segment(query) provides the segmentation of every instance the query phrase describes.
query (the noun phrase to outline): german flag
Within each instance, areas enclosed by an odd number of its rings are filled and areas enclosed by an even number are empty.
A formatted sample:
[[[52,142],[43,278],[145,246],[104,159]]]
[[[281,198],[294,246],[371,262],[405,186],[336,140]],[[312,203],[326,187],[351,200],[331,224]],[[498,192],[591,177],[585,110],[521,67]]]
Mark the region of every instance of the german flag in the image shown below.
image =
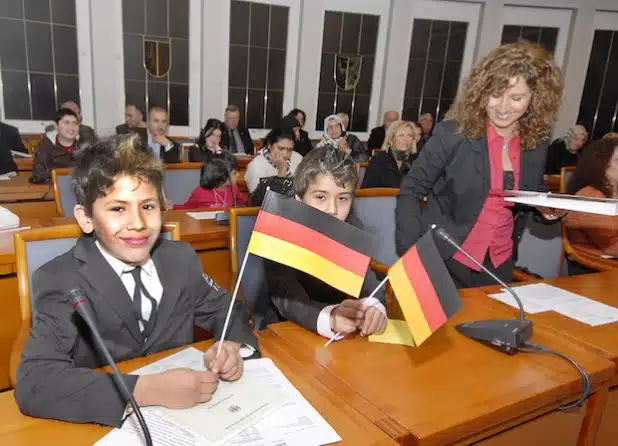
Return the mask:
[[[457,289],[435,245],[432,233],[429,231],[413,246],[390,268],[388,275],[391,286],[402,310],[405,319],[410,329],[415,345],[420,345],[443,325],[462,305]]]
[[[370,262],[370,258],[377,246],[377,239],[372,235],[292,198],[268,191],[257,218],[248,247],[248,252],[302,271],[351,296],[358,297]]]

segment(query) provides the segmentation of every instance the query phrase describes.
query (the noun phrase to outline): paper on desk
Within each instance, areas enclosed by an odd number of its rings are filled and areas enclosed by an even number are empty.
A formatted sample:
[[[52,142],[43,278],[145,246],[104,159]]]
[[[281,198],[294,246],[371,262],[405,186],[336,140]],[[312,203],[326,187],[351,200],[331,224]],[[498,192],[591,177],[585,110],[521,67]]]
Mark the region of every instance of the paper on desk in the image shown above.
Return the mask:
[[[389,319],[384,333],[371,335],[369,337],[370,342],[386,343],[391,344],[405,345],[414,347],[413,339],[409,328],[406,321]]]
[[[264,358],[244,362],[244,375],[251,380],[260,380],[260,389],[266,393],[278,391],[286,397],[288,403],[271,413],[265,418],[240,432],[226,441],[210,441],[180,426],[176,422],[171,420],[157,408],[148,407],[141,409],[150,429],[154,444],[158,446],[221,446],[225,445],[262,446],[292,445],[313,446],[331,443],[342,440],[320,415],[300,394],[270,360]],[[171,368],[184,367],[199,370],[203,369],[203,353],[193,348],[188,348],[169,357],[138,370],[134,373],[142,374],[157,373]],[[95,444],[99,446],[125,446],[143,444],[142,435],[135,417],[131,416],[120,429],[115,429]],[[203,426],[206,417],[200,421]]]
[[[215,219],[218,214],[222,212],[223,211],[204,211],[200,212],[187,212],[186,214],[192,218],[201,220],[204,219]]]
[[[541,283],[522,286],[512,288],[522,302],[525,312],[531,314],[547,311],[551,309],[550,301],[555,293],[552,287],[544,283]],[[519,308],[514,298],[506,290],[502,289],[500,293],[488,295],[493,299],[497,300],[517,309]]]

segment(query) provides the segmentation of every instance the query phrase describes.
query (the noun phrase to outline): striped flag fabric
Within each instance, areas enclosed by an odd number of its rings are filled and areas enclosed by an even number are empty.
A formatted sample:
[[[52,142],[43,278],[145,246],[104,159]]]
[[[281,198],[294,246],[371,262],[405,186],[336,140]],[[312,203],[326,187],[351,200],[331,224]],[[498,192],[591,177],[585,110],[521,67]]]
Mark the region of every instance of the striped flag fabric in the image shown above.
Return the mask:
[[[304,272],[351,296],[359,297],[372,254],[376,251],[378,241],[376,237],[334,217],[294,199],[268,190],[258,215],[248,247],[249,253],[277,262]]]
[[[447,268],[436,247],[431,231],[427,231],[389,270],[388,275],[391,286],[411,332],[414,343],[419,346],[441,327],[462,305],[459,294]]]

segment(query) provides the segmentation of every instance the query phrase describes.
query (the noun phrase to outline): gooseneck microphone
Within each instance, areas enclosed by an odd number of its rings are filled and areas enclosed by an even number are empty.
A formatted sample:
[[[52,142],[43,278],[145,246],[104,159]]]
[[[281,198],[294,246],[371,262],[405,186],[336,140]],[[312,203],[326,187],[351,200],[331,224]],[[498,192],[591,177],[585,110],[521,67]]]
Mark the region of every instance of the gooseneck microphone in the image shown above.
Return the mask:
[[[503,286],[506,291],[513,296],[519,308],[519,320],[492,320],[478,321],[460,324],[456,327],[459,332],[468,337],[477,340],[505,353],[514,354],[532,337],[532,322],[526,319],[522,302],[513,289],[482,264],[475,259],[456,242],[452,239],[448,233],[442,228],[432,225],[431,229],[434,230],[436,235],[454,247],[469,259],[483,271],[498,283]]]
[[[122,377],[113,358],[105,345],[92,314],[88,300],[83,290],[79,288],[69,290],[68,295],[72,302],[74,308],[79,314],[88,326],[95,340],[99,349],[103,354],[107,362],[112,369],[112,376],[121,393],[130,404],[136,416],[144,435],[147,446],[153,446],[151,435],[139,406],[132,395]]]

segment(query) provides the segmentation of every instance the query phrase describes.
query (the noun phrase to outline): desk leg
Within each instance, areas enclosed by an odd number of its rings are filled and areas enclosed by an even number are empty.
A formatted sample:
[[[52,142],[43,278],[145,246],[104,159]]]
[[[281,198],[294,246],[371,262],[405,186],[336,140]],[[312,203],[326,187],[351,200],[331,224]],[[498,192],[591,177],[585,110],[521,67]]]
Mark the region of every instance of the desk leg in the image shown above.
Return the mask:
[[[588,443],[580,443],[583,444],[599,446],[616,446],[618,435],[618,386],[615,386],[608,391],[606,397],[606,403],[601,406],[602,412],[597,423],[598,431],[594,430],[595,437]]]

